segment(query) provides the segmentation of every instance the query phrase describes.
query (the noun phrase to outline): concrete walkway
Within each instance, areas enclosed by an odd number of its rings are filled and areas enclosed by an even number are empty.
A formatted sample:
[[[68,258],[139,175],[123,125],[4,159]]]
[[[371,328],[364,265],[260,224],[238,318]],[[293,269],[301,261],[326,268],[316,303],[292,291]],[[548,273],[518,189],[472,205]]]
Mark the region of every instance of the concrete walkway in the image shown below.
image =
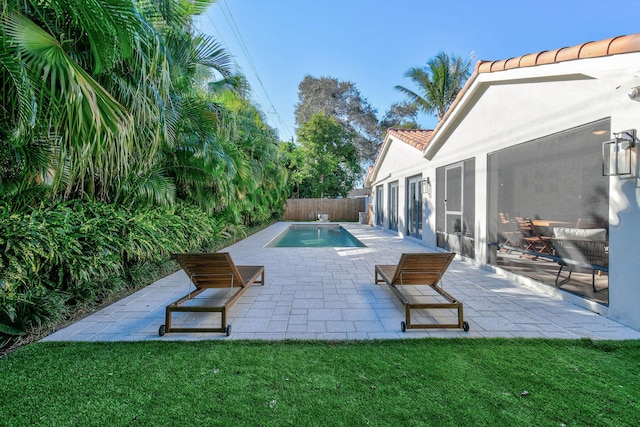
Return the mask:
[[[47,337],[42,341],[103,341],[249,339],[272,340],[296,339],[327,340],[387,339],[433,337],[516,337],[547,338],[640,339],[640,332],[629,328],[549,294],[540,289],[519,284],[459,260],[454,260],[443,279],[443,288],[464,304],[464,316],[471,326],[469,332],[455,329],[408,330],[405,334],[400,331],[400,322],[405,319],[403,307],[387,286],[374,284],[374,264],[396,264],[402,252],[428,252],[426,248],[420,244],[365,225],[345,223],[344,227],[365,244],[365,248],[264,248],[266,244],[289,224],[277,223],[225,249],[239,265],[264,265],[266,285],[253,285],[231,309],[228,320],[232,325],[230,337],[220,333],[169,333],[160,338],[157,331],[164,322],[165,306],[192,289],[189,280],[181,270]],[[173,322],[187,322],[190,326],[219,325],[217,314],[190,313]]]

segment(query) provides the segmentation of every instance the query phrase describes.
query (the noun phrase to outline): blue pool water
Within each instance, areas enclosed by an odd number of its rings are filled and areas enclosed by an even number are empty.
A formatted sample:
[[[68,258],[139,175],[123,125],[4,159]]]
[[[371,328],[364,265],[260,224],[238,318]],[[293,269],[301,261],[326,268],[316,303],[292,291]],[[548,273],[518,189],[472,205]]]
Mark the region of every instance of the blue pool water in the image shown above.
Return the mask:
[[[310,225],[290,225],[270,242],[266,247],[365,247],[362,243],[341,226],[337,225]]]

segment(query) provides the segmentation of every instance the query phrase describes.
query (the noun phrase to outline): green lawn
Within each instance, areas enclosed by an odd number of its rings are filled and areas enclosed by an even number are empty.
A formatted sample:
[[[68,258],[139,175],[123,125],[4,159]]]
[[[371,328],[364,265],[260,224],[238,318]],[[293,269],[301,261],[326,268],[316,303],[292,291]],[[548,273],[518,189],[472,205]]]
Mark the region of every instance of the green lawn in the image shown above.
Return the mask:
[[[640,425],[640,341],[607,342],[593,341],[502,339],[417,339],[357,342],[255,342],[229,341],[106,343],[34,343],[0,359],[0,386],[4,391],[0,413],[1,426],[62,425],[100,426],[267,425],[408,425],[603,426]]]

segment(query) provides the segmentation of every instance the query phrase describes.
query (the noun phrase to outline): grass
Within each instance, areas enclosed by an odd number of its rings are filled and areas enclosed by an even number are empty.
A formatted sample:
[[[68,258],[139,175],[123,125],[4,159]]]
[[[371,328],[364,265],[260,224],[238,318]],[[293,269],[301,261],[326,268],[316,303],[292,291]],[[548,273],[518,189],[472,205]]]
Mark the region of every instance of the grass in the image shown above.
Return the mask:
[[[557,426],[568,425],[618,426],[640,424],[640,341],[540,340],[509,339],[402,340],[345,342],[271,342],[229,341],[105,343],[33,343],[0,359],[0,387],[4,390],[0,422],[4,426],[46,425],[119,426],[196,425],[462,425]]]

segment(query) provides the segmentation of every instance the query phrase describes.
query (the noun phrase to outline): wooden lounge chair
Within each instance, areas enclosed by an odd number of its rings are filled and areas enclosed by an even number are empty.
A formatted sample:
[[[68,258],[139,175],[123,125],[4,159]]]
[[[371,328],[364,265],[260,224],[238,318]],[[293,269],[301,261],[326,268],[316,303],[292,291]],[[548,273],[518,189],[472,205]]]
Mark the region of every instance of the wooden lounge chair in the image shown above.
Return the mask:
[[[469,323],[463,320],[463,305],[448,293],[438,286],[439,282],[455,256],[455,253],[403,253],[397,265],[375,265],[375,283],[386,283],[405,306],[405,321],[401,321],[401,330],[423,328],[462,328],[465,332],[469,330]],[[411,324],[411,309],[457,309],[458,322],[451,324]],[[410,301],[408,296],[399,289],[403,285],[427,285],[437,292],[439,296],[444,298],[445,302],[414,303]]]
[[[231,330],[231,325],[226,324],[227,311],[253,283],[264,284],[264,266],[236,266],[232,260],[229,253],[198,253],[194,254],[177,254],[171,255],[176,259],[191,281],[196,289],[172,303],[166,306],[166,323],[159,328],[159,336],[169,332],[224,332],[228,336]],[[206,328],[172,327],[172,316],[173,312],[183,312],[198,313],[217,312],[221,313],[221,326]],[[194,297],[211,288],[227,288],[228,290],[220,305],[184,305]]]

